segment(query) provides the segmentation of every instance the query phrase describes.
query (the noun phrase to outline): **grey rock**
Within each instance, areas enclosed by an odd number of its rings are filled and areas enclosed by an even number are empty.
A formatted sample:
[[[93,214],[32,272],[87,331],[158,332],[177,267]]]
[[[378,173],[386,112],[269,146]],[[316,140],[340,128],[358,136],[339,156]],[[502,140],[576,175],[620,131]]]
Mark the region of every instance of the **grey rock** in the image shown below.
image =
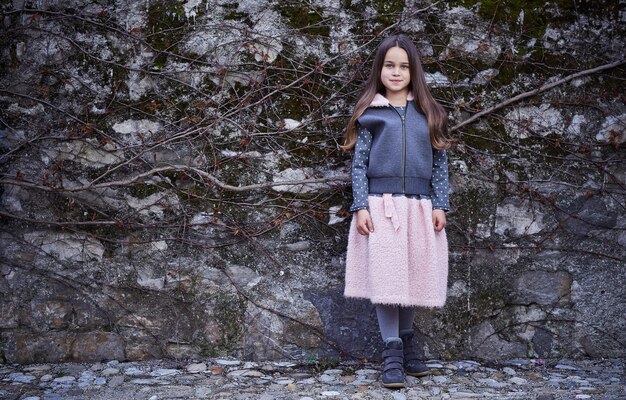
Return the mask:
[[[336,382],[337,381],[337,377],[333,375],[324,374],[319,377],[319,378],[321,382],[326,383]]]
[[[124,358],[124,342],[121,336],[115,333],[109,332],[91,332],[87,333],[77,334],[72,349],[72,359],[76,361],[99,361],[109,359],[113,359]]]
[[[28,375],[18,372],[14,373],[9,374],[8,378],[11,382],[20,383],[29,383],[33,382],[36,378],[35,376],[29,375]]]
[[[94,238],[86,235],[67,233],[37,231],[24,234],[24,240],[41,249],[44,253],[53,255],[61,261],[71,261],[82,262],[90,260],[101,261],[104,253],[104,247],[101,242]]]
[[[503,372],[508,375],[513,376],[517,375],[517,372],[513,369],[509,367],[506,367],[502,369]]]
[[[543,104],[539,106],[524,106],[518,107],[507,113],[505,127],[510,136],[522,139],[530,137],[534,135],[547,136],[551,134],[561,134],[564,130],[564,120],[560,111],[549,104]]]
[[[523,345],[505,340],[498,335],[490,322],[486,321],[472,330],[471,337],[472,343],[477,343],[481,345],[477,348],[473,349],[473,354],[483,354],[493,359],[505,356],[508,357],[523,357],[526,353],[526,349]]]
[[[159,377],[177,375],[181,372],[180,371],[175,369],[171,369],[159,368],[149,373],[149,375],[155,377]]]
[[[215,362],[220,365],[231,366],[236,366],[241,364],[241,361],[237,360],[218,359]]]
[[[75,382],[76,380],[77,379],[73,376],[62,376],[64,377],[59,377],[54,379],[53,381],[54,383],[63,384],[70,384]]]
[[[601,198],[597,196],[588,197],[584,196],[580,196],[572,201],[565,202],[560,208],[561,210],[557,215],[562,226],[568,231],[581,236],[587,236],[592,230],[603,229],[610,229],[616,226],[617,220],[617,213],[609,208]]]
[[[131,376],[137,376],[146,375],[146,372],[136,367],[130,367],[124,370],[124,375]]]
[[[508,384],[504,382],[500,382],[494,379],[490,378],[479,378],[478,381],[479,382],[484,385],[488,387],[497,388],[501,388],[509,386]]]
[[[307,250],[310,246],[310,242],[306,241],[302,241],[294,243],[286,244],[285,247],[286,248],[291,251],[302,251]]]
[[[155,378],[150,379],[148,378],[142,378],[138,379],[133,379],[129,382],[136,385],[163,385],[168,383],[167,381]]]
[[[533,337],[532,341],[534,349],[538,356],[548,358],[551,354],[553,339],[553,334],[545,329],[537,328]]]
[[[86,167],[96,168],[103,167],[121,162],[124,158],[124,153],[121,151],[101,146],[95,141],[88,140],[86,141],[73,141],[62,143],[53,148],[44,149],[46,156],[57,161],[69,160],[78,162],[82,164]]]
[[[123,384],[124,382],[124,377],[119,375],[118,375],[110,378],[108,384],[109,387],[117,387]]]
[[[571,365],[571,361],[563,360],[561,360],[555,367],[556,369],[565,370],[571,370],[569,371],[577,370],[577,368],[575,366]]]
[[[570,300],[571,292],[572,278],[571,274],[565,271],[551,272],[535,271],[531,271],[522,274],[515,279],[514,286],[513,300],[515,303],[526,304],[535,303],[545,305],[551,304],[566,303]],[[538,342],[543,350],[548,350],[551,345],[551,341],[548,336],[549,332],[543,331],[546,333],[539,333]]]
[[[509,382],[516,385],[524,385],[528,383],[527,380],[519,377],[513,377],[508,380],[508,382]]]
[[[120,373],[120,370],[116,368],[107,368],[103,370],[102,369],[101,374],[104,376],[109,376],[116,375]]]
[[[207,370],[207,365],[204,363],[196,363],[186,366],[186,368],[187,372],[195,374],[196,373],[198,373],[203,372]]]
[[[532,206],[529,202],[509,199],[498,205],[496,209],[496,219],[494,232],[502,236],[508,236],[519,237],[536,234],[542,231],[545,227],[543,220],[543,212],[536,207]]]

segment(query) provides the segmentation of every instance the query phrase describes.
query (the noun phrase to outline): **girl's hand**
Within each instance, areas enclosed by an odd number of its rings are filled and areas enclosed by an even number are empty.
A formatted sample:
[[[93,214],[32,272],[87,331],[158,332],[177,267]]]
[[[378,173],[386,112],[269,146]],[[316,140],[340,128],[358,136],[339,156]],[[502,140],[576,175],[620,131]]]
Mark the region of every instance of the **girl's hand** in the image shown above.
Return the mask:
[[[439,232],[443,230],[446,224],[446,220],[445,211],[443,210],[437,209],[432,211],[432,219],[435,231]]]
[[[373,225],[368,209],[362,209],[357,211],[357,216],[356,214],[357,222],[357,230],[359,234],[364,235],[370,235],[368,234],[375,231]]]

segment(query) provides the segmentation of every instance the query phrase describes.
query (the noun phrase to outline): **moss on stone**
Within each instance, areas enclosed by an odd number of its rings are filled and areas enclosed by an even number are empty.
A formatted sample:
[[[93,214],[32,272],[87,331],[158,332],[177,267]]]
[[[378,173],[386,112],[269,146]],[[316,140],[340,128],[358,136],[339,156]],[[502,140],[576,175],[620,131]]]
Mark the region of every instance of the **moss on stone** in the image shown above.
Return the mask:
[[[175,52],[178,44],[185,34],[184,26],[188,23],[183,6],[183,2],[176,0],[170,0],[151,3],[148,8],[147,23],[147,35],[146,39],[156,50],[164,52]],[[165,65],[167,58],[167,53],[159,53],[156,57],[154,62],[156,67]]]
[[[472,188],[455,195],[454,203],[460,205],[455,216],[456,221],[461,220],[463,226],[468,226],[473,227],[480,223],[487,223],[491,215],[495,212],[495,208],[498,201],[498,192],[495,190]]]
[[[241,340],[243,333],[244,315],[246,307],[245,301],[242,297],[235,294],[225,292],[218,295],[214,311],[214,316],[221,329],[221,337],[216,345],[218,349],[229,354],[240,348]]]
[[[223,15],[224,20],[228,20],[241,21],[247,25],[251,27],[254,25],[247,13],[237,11],[239,4],[235,2],[236,3],[231,3],[223,4],[222,7],[224,10],[224,17]]]
[[[313,8],[300,2],[281,2],[276,6],[277,10],[285,20],[285,23],[291,28],[297,30],[301,33],[306,34],[328,37],[330,32],[329,26],[324,21],[322,14],[323,10],[319,7]]]
[[[506,1],[498,0],[462,0],[453,3],[469,8],[475,9],[478,15],[486,21],[498,24],[504,24],[515,28],[518,24],[518,19],[521,11],[524,11],[523,29],[526,34],[533,37],[539,37],[543,35],[548,24],[556,22],[558,19],[546,10],[554,3],[564,3],[558,5],[568,8],[570,1],[564,1],[548,2],[536,0],[510,0]]]
[[[130,194],[134,197],[141,199],[151,196],[151,195],[165,190],[163,187],[157,185],[149,184],[136,184],[131,186],[129,190]]]
[[[397,22],[397,21],[401,15],[405,5],[405,0],[373,0],[372,5],[376,10],[380,14],[375,18],[376,22],[386,27],[393,24]]]
[[[498,268],[489,268],[477,269],[473,266],[467,268],[472,268],[472,280],[464,282],[468,285],[468,293],[458,297],[449,298],[446,308],[447,312],[442,314],[442,320],[446,326],[453,326],[456,332],[469,331],[481,321],[491,318],[506,306],[508,302],[510,289],[504,286],[501,282],[506,282],[506,278],[501,277],[499,273],[495,272]],[[506,272],[500,268],[499,272]]]

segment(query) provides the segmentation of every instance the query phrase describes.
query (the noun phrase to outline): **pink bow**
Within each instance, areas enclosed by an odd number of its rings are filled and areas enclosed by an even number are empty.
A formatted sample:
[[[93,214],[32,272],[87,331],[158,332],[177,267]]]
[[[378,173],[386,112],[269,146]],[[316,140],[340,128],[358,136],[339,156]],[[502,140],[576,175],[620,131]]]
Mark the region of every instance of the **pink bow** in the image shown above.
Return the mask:
[[[399,217],[398,217],[393,200],[392,195],[388,193],[383,195],[383,204],[385,213],[385,217],[391,218],[392,223],[395,231],[399,230],[400,224]]]

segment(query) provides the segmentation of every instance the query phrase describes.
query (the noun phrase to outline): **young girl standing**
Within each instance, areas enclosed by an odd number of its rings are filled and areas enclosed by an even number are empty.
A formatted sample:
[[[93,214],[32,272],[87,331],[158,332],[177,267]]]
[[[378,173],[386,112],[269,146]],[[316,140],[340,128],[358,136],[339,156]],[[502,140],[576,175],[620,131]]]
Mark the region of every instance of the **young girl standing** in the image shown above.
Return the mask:
[[[345,280],[345,296],[369,299],[375,306],[381,334],[384,342],[382,383],[386,387],[404,387],[404,373],[419,377],[428,374],[428,368],[417,358],[413,344],[413,323],[416,307],[442,307],[446,299],[448,264],[445,211],[449,210],[447,155],[445,150],[450,146],[447,137],[447,114],[432,96],[426,84],[423,70],[415,45],[404,34],[385,38],[377,49],[372,70],[348,124],[343,149],[355,151],[352,168],[352,183],[354,199],[350,211],[354,213],[349,234]]]

